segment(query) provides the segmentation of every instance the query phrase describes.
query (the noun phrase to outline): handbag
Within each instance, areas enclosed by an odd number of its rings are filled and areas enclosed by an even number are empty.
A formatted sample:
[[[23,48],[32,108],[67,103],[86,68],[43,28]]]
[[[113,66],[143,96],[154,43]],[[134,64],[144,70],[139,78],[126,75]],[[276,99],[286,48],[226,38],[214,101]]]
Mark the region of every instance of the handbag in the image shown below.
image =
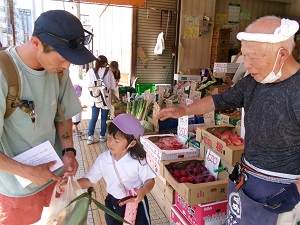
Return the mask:
[[[133,225],[135,224],[137,213],[138,207],[138,203],[134,202],[127,202],[125,212],[124,219]],[[124,184],[123,183],[121,178],[115,165],[115,161],[112,155],[111,155],[113,166],[118,178],[120,182],[120,186],[121,186],[123,192],[126,196],[130,196],[137,195],[134,189],[127,191]],[[123,223],[123,225],[127,224],[125,223]]]
[[[65,191],[60,195],[57,192],[57,184],[54,189],[52,195],[49,207],[47,220],[46,225],[82,225],[86,222],[87,218],[88,210],[90,202],[88,197],[81,198],[69,205],[71,201],[80,195],[84,193],[77,180],[72,177],[68,177],[68,179]]]

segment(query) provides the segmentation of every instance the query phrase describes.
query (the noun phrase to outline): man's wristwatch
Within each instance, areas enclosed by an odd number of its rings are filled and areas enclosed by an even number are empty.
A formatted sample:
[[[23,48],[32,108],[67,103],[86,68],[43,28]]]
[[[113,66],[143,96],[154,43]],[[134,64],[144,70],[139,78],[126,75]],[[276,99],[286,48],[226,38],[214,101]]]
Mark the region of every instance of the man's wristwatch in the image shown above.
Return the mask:
[[[75,154],[73,155],[76,156],[76,149],[75,149],[72,147],[68,148],[66,148],[62,150],[62,155],[63,157],[65,153],[71,151]]]

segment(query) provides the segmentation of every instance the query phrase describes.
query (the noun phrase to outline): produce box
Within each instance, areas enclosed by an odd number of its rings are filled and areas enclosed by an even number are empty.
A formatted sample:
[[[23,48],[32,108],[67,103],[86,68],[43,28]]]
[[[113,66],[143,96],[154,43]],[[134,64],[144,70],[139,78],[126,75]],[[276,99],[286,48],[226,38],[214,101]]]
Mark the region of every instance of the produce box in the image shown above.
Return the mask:
[[[160,162],[164,160],[169,160],[181,158],[186,158],[195,157],[199,156],[199,149],[198,149],[194,147],[189,147],[184,149],[172,150],[163,150],[158,147],[155,143],[157,143],[158,142],[160,138],[167,137],[177,137],[173,134],[160,134],[156,135],[146,135],[141,137],[140,141],[144,148],[147,153],[147,161],[150,167],[152,168],[155,173],[161,175],[163,178],[163,175],[160,170]]]
[[[112,118],[114,118],[120,114],[125,113],[126,113],[126,106],[115,106],[113,104],[110,112],[112,114],[110,114]]]
[[[170,215],[170,225],[192,225],[179,211],[175,205],[174,204],[171,208]]]
[[[215,68],[235,68],[237,69],[239,67],[240,63],[229,63],[219,62],[215,62],[214,65]]]
[[[165,160],[169,160],[181,158],[186,158],[195,157],[199,156],[199,152],[196,148],[192,147],[185,148],[174,150],[163,150],[158,147],[155,143],[157,143],[160,138],[167,137],[176,137],[176,135],[172,134],[159,134],[157,135],[146,135],[141,137],[141,142],[145,150],[152,158],[157,160],[159,165],[159,161]]]
[[[203,76],[197,75],[188,75],[174,74],[174,80],[181,81],[201,81],[202,77]]]
[[[223,67],[225,68],[221,67],[214,67],[213,70],[213,72],[220,73],[235,73],[237,70],[237,68],[233,68]]]
[[[193,225],[209,225],[207,224],[221,225],[225,224],[227,218],[226,213],[227,215],[227,208],[228,202],[227,200],[215,202],[204,204],[188,205],[182,197],[176,192],[175,193],[175,204],[180,213]]]
[[[175,191],[179,193],[189,205],[201,204],[218,201],[225,200],[227,199],[227,192],[228,176],[222,179],[218,179],[214,181],[202,183],[181,183],[176,180],[166,167],[172,164],[177,163],[178,167],[183,169],[187,167],[191,162],[199,162],[204,166],[204,159],[197,157],[199,158],[190,158],[178,160],[161,161],[160,165],[161,167],[160,171],[163,171],[163,175],[167,182],[173,187]]]
[[[215,94],[221,93],[227,89],[231,87],[232,86],[228,84],[225,84],[221,85],[214,85],[210,86],[210,90],[212,95],[217,95]]]
[[[239,146],[235,146],[233,145],[227,146],[226,142],[223,140],[215,136],[214,133],[217,132],[222,133],[228,130],[229,131],[238,135],[240,135],[239,130],[238,128],[232,125],[228,124],[222,124],[224,125],[206,126],[198,127],[197,129],[196,136],[196,140],[201,143],[203,142],[207,147],[208,148],[214,152],[231,165],[234,166],[236,163],[241,161],[241,157],[244,152],[244,145]]]

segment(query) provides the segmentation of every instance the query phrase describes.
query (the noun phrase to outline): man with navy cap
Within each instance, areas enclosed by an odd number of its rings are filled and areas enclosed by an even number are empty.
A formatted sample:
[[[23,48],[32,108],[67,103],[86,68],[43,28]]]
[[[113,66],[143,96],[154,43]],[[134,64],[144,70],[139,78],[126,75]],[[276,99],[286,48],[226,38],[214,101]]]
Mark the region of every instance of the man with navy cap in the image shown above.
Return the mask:
[[[79,19],[70,13],[62,10],[53,10],[42,13],[35,22],[33,35],[28,42],[20,46],[6,48],[7,52],[13,61],[18,72],[20,85],[20,99],[34,101],[35,120],[32,120],[28,114],[17,108],[8,118],[4,119],[6,101],[8,90],[8,84],[0,67],[0,80],[1,84],[0,97],[2,102],[0,108],[0,154],[0,224],[11,225],[21,224],[23,225],[32,224],[40,220],[41,214],[44,206],[48,206],[55,183],[60,180],[62,175],[68,176],[76,174],[78,163],[75,157],[77,152],[74,148],[72,135],[65,136],[65,128],[72,134],[72,122],[71,118],[82,110],[69,76],[69,67],[71,63],[81,65],[94,61],[96,57],[84,46],[90,43],[93,35],[84,29]],[[12,158],[40,144],[48,140],[62,159],[64,166],[51,173],[50,167],[56,165],[55,161],[33,166],[23,164],[16,161]],[[57,111],[57,102],[59,101],[68,125],[65,127]],[[28,179],[31,183],[23,188],[14,175]],[[58,79],[58,73],[62,73],[62,79]]]

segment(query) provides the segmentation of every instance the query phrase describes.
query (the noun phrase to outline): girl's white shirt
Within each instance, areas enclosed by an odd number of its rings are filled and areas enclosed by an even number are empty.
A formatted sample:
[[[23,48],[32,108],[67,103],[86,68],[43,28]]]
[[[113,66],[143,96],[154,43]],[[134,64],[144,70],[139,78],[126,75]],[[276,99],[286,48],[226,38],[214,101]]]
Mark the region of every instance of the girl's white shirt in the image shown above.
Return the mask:
[[[140,162],[132,158],[128,152],[127,154],[117,161],[115,159],[115,164],[119,174],[126,189],[129,190],[134,188],[138,189],[142,187],[145,181],[157,177],[153,171],[147,163],[145,159]],[[96,160],[91,168],[84,177],[89,179],[91,183],[95,184],[102,178],[104,178],[106,185],[106,191],[113,196],[118,199],[125,197],[125,196],[120,185],[120,182],[114,169],[111,156],[109,150],[108,150],[98,156]]]

